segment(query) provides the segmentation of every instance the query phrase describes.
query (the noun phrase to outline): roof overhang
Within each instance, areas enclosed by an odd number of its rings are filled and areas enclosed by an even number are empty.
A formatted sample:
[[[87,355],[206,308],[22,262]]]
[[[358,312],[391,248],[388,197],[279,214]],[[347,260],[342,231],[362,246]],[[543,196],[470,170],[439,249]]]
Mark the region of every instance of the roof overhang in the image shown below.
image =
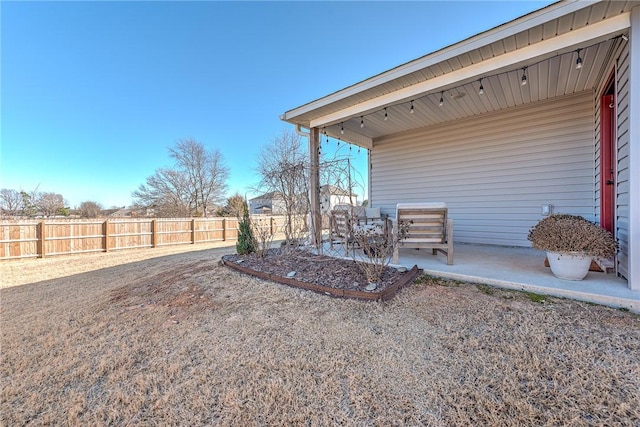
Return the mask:
[[[286,112],[280,117],[284,121],[309,128],[320,128],[327,135],[371,149],[374,139],[407,130],[576,92],[593,89],[616,47],[617,38],[630,28],[630,11],[639,1],[618,2],[569,0],[557,3],[438,51]],[[523,70],[527,72],[530,83],[528,93],[518,89]],[[575,71],[576,52],[584,58],[585,68]],[[423,118],[419,120],[406,114],[415,101],[415,111]],[[482,98],[476,93],[479,79],[487,90]],[[446,108],[439,108],[438,102],[446,93],[448,102]],[[394,120],[385,120],[387,112]]]

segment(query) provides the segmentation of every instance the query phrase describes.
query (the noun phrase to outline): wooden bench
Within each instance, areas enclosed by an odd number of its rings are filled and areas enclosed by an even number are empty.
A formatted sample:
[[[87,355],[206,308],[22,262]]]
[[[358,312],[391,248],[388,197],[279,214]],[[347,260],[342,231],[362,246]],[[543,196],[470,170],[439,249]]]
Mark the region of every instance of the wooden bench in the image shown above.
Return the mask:
[[[404,236],[400,236],[399,242],[395,245],[393,262],[397,265],[399,256],[398,251],[400,246],[404,248],[432,249],[433,256],[440,252],[447,256],[447,265],[453,265],[453,220],[448,217],[448,210],[445,203],[398,203],[396,209],[396,218],[394,226],[394,233],[396,237],[400,226],[406,227]]]

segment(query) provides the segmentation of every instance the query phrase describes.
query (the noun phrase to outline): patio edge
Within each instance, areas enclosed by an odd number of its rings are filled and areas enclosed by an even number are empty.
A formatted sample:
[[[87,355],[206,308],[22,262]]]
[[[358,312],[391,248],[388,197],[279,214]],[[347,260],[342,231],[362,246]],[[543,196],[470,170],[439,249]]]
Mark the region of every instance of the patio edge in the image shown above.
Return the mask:
[[[423,273],[431,276],[493,286],[506,289],[533,292],[550,296],[570,299],[602,305],[608,306],[614,308],[622,308],[627,309],[633,313],[640,314],[640,300],[596,294],[588,292],[583,292],[571,290],[566,290],[522,283],[481,277],[455,273],[448,273],[440,271],[424,269]]]

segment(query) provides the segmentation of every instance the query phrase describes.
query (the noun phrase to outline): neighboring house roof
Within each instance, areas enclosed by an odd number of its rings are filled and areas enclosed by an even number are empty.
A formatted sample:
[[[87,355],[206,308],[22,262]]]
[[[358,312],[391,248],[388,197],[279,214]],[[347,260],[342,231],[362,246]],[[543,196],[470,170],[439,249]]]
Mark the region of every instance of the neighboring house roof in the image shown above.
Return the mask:
[[[322,193],[327,193],[331,195],[344,196],[350,196],[349,191],[340,188],[332,185],[324,185],[320,187],[321,194]],[[351,196],[356,197],[358,196],[354,193],[351,193]]]
[[[273,192],[266,193],[248,200],[250,201],[250,202],[258,200],[278,200],[282,199],[282,197],[281,193],[275,191]]]
[[[124,209],[119,209],[114,212],[113,212],[108,216],[118,217],[131,216],[132,212],[132,209],[128,208],[122,208]]]
[[[400,132],[504,109],[519,105],[593,89],[600,80],[603,66],[609,59],[616,44],[614,39],[627,33],[630,26],[630,10],[639,5],[639,1],[615,2],[566,0],[554,4],[387,71],[286,112],[281,117],[283,121],[309,128],[321,128],[330,136],[368,148],[372,147],[373,139]],[[577,72],[574,67],[578,57],[583,58],[583,69]],[[519,90],[524,74],[530,89],[526,91]],[[412,108],[421,113],[419,120],[405,112]],[[392,120],[383,120],[386,113]],[[481,84],[485,93],[479,93]]]

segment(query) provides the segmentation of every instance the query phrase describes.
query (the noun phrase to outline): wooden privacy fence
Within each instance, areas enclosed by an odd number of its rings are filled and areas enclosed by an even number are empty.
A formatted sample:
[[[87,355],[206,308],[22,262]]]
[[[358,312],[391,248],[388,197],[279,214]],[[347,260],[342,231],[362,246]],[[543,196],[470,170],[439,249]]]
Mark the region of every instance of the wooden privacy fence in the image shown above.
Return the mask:
[[[230,217],[217,217],[215,218],[139,219],[70,220],[62,219],[40,220],[8,220],[0,221],[0,259],[39,257],[140,248],[151,248],[163,246],[230,241],[236,241],[238,236],[238,219]],[[261,224],[268,224],[273,234],[279,234],[285,221],[285,216],[262,216]]]

